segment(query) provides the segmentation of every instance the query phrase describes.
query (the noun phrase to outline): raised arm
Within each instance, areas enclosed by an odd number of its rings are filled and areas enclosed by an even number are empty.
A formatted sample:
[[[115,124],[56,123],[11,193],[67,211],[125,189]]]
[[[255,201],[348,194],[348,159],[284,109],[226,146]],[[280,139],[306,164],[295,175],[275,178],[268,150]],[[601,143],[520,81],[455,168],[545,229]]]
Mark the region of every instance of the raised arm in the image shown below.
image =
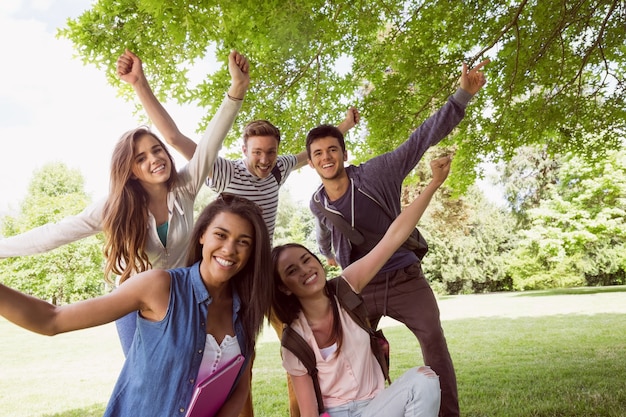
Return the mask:
[[[117,74],[122,80],[131,84],[148,115],[165,140],[189,161],[196,150],[196,143],[180,132],[176,124],[169,114],[155,96],[144,74],[141,60],[131,51],[126,50],[117,60]],[[231,75],[232,81],[228,94],[232,99],[242,100],[249,85],[249,63],[245,57],[233,50],[229,56],[229,71]],[[221,143],[215,145],[217,150],[221,147]]]
[[[31,331],[46,335],[52,335],[96,326],[111,322],[133,311],[142,310],[142,315],[147,318],[158,319],[164,317],[169,297],[169,287],[170,279],[168,271],[158,270],[151,270],[137,275],[115,290],[103,296],[62,306],[56,306],[34,297],[22,293],[0,284],[0,315],[19,326]]]
[[[102,230],[102,210],[105,200],[101,200],[89,206],[79,213],[73,216],[69,216],[56,223],[50,223],[30,230],[21,234],[0,239],[0,259],[14,257],[32,255],[46,252],[59,247],[98,233]]]
[[[400,214],[393,222],[381,240],[367,255],[345,268],[342,274],[356,292],[360,292],[369,282],[402,244],[408,238],[426,209],[436,191],[446,179],[449,172],[451,161],[450,157],[443,157],[434,160],[430,163],[433,174],[433,178],[416,199],[407,207]]]
[[[485,60],[470,69],[464,62],[461,73],[459,87],[443,106],[422,123],[411,133],[406,141],[391,151],[371,158],[368,163],[362,165],[363,171],[374,175],[382,169],[388,169],[392,165],[394,174],[386,178],[384,188],[377,191],[384,193],[388,190],[394,190],[398,188],[386,184],[394,179],[396,185],[401,184],[404,179],[414,168],[421,159],[427,149],[437,144],[447,136],[461,121],[465,115],[465,109],[473,97],[486,83],[486,78],[481,69],[491,61]],[[399,201],[397,196],[389,196],[387,201]]]
[[[189,175],[192,183],[195,188],[195,195],[208,178],[213,178],[213,170],[219,151],[225,138],[232,127],[236,117],[243,103],[243,98],[249,84],[248,69],[248,60],[234,50],[229,56],[229,69],[231,76],[231,85],[222,103],[212,118],[197,146],[196,151],[188,164],[178,172],[187,171],[185,175]]]
[[[346,113],[346,117],[337,127],[344,135],[357,124],[359,123],[360,119],[360,115],[358,111],[355,107],[350,107]],[[298,169],[307,164],[308,160],[308,156],[306,150],[304,150],[296,155],[297,163],[294,169]]]
[[[131,85],[136,93],[149,117],[166,141],[169,144],[188,160],[193,156],[196,148],[196,143],[192,140],[180,132],[175,122],[155,96],[144,74],[141,60],[132,52],[128,50],[118,58],[117,65],[117,73],[120,78]]]

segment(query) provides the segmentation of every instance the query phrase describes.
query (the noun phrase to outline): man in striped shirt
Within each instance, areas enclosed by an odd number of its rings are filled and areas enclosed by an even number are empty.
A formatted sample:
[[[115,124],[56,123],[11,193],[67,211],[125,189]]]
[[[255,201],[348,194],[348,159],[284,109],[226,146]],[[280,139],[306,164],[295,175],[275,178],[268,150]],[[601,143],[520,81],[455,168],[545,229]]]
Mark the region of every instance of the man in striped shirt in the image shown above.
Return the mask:
[[[212,175],[207,181],[208,185],[217,193],[227,192],[241,196],[254,202],[262,208],[265,221],[272,241],[277,214],[279,190],[293,170],[299,169],[306,164],[307,160],[306,150],[296,155],[278,155],[280,140],[280,130],[266,120],[254,120],[245,126],[243,134],[243,143],[242,150],[245,158],[234,160],[218,157],[214,163]],[[351,121],[346,118],[341,126],[353,126],[359,114],[350,110]]]

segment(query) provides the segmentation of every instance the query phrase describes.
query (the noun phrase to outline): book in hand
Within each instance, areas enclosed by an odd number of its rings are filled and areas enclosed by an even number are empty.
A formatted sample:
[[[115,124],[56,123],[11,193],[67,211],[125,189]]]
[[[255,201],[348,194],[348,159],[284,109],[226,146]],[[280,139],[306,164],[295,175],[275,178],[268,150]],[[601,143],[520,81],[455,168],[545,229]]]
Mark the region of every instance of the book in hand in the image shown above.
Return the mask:
[[[222,368],[209,376],[204,380],[199,383],[195,389],[185,417],[213,417],[220,409],[225,402],[236,378],[244,362],[244,356],[239,354],[229,362]]]

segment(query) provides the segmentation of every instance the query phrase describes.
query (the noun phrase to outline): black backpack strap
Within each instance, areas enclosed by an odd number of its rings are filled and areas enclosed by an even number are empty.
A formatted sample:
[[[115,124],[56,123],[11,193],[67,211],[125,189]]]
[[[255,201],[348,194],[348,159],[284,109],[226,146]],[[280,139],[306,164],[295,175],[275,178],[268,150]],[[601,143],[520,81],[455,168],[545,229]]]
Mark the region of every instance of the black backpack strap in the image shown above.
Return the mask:
[[[370,343],[372,351],[380,366],[384,376],[388,383],[391,383],[389,372],[389,358],[385,353],[381,344],[388,344],[381,331],[372,328],[369,320],[365,303],[361,295],[353,291],[351,287],[343,277],[337,277],[332,280],[336,281],[335,289],[335,293],[339,302],[354,321],[368,333],[370,337]]]
[[[280,186],[282,178],[282,174],[278,166],[279,165],[275,165],[271,172],[271,173],[274,177],[278,185]]]
[[[317,400],[319,414],[324,413],[324,406],[321,391],[319,384],[315,355],[312,349],[302,336],[299,334],[289,326],[285,326],[281,339],[281,345],[292,352],[303,364],[307,370],[308,374],[311,376]]]
[[[340,303],[358,325],[366,330],[371,329],[370,323],[367,314],[365,304],[361,296],[353,291],[351,287],[343,277],[338,277],[333,279],[335,281],[335,293]]]

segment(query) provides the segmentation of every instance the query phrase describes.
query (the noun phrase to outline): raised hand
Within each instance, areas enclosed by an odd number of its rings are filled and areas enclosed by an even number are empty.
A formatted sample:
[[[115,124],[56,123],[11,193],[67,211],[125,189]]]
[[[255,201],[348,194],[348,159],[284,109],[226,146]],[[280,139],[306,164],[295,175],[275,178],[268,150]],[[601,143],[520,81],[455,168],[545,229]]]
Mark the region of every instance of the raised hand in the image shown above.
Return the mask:
[[[360,115],[358,109],[355,107],[350,107],[347,112],[346,115],[345,121],[346,123],[349,127],[349,129],[353,127],[359,123],[360,119]]]
[[[451,159],[449,156],[445,156],[432,160],[430,164],[433,176],[432,181],[437,186],[441,185],[446,179],[449,173],[451,164]]]
[[[463,63],[462,73],[460,79],[460,87],[464,90],[472,94],[476,94],[486,83],[486,80],[484,74],[480,69],[484,66],[490,62],[490,60],[486,59],[471,69],[468,69],[467,63]]]
[[[233,50],[229,55],[228,60],[228,66],[231,77],[231,87],[228,93],[232,98],[239,99],[243,99],[246,91],[247,91],[250,81],[249,70],[249,63],[246,57],[238,52]]]
[[[132,85],[134,85],[138,81],[145,78],[142,67],[142,62],[136,55],[127,49],[117,60],[117,74],[120,79]]]

